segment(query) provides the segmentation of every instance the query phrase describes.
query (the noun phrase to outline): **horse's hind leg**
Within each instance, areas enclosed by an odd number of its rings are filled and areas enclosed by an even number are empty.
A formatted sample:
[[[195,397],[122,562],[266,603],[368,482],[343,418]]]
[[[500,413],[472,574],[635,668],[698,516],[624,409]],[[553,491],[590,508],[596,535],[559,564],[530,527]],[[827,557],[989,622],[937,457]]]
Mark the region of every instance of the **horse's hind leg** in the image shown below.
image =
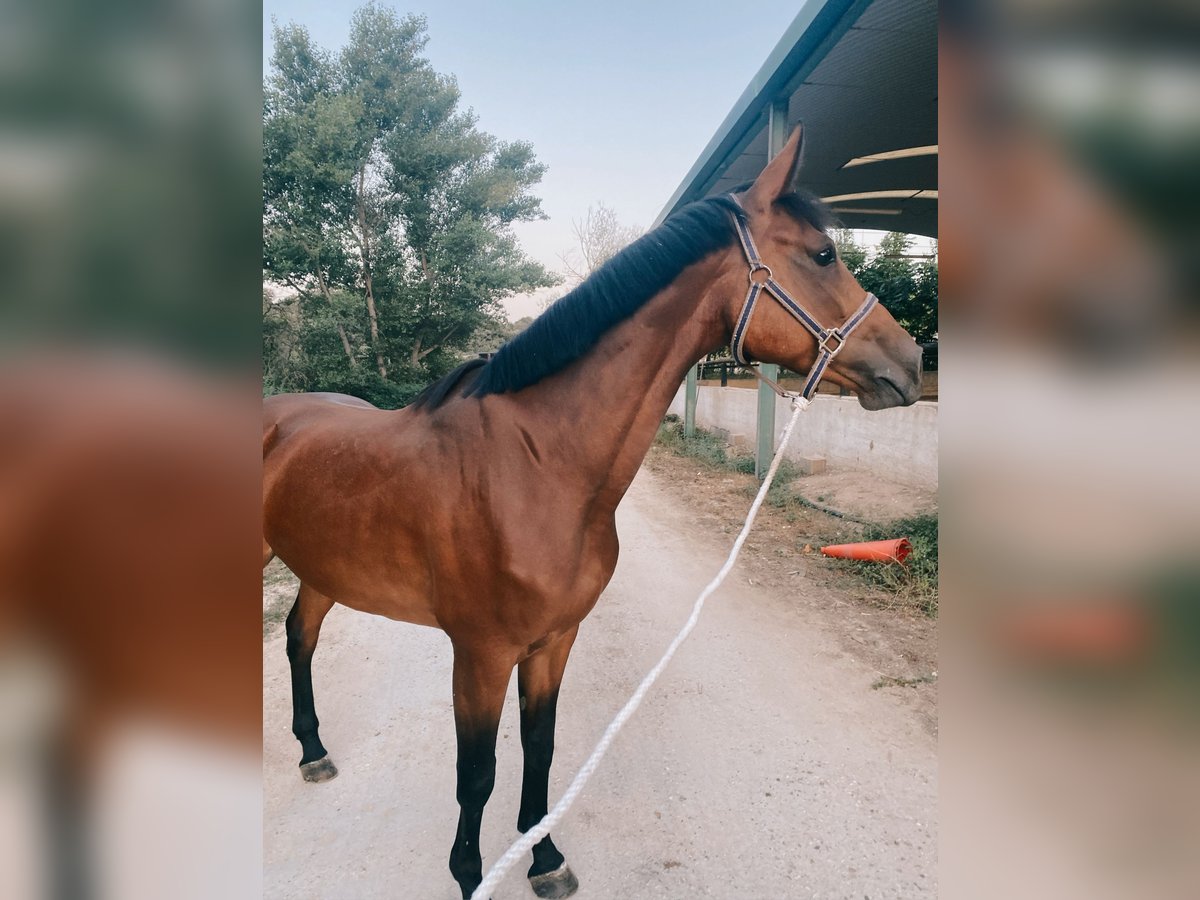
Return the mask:
[[[318,735],[319,722],[315,710],[312,685],[311,662],[323,620],[333,605],[332,600],[302,583],[295,602],[286,620],[287,650],[291,671],[293,706],[293,733],[302,745],[301,774],[306,781],[319,782],[330,780],[337,775],[337,769],[329,759]]]
[[[557,698],[565,666],[577,632],[577,627],[518,664],[518,677],[522,743],[524,751],[524,771],[518,829],[524,834],[546,815],[548,803],[548,778],[553,756]],[[567,898],[578,889],[578,881],[548,835],[533,848],[533,864],[527,873],[534,892],[542,898]]]

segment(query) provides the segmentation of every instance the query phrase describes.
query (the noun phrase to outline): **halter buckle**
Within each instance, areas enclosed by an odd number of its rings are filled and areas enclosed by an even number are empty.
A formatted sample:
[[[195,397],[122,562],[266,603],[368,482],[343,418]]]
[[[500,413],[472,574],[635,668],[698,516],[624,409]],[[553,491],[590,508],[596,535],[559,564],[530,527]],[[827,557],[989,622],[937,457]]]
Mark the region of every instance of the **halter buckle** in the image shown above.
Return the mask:
[[[818,351],[826,353],[830,359],[834,358],[841,350],[845,344],[846,340],[835,328],[826,333],[818,342]],[[836,337],[837,341],[836,346],[830,347],[828,342]]]
[[[755,284],[764,285],[773,279],[773,273],[769,266],[761,262],[758,262],[751,265],[748,275],[748,279],[751,285]],[[755,281],[755,275],[760,272],[766,272],[766,277],[761,281]]]

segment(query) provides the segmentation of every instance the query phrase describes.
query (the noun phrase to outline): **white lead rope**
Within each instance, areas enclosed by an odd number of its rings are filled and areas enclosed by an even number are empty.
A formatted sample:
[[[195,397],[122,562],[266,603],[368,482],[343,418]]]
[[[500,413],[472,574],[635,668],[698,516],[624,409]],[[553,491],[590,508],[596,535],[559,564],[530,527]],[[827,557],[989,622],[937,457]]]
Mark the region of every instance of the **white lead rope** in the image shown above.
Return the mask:
[[[784,451],[800,413],[810,405],[810,401],[790,393],[794,413],[783,432],[772,462],[750,509],[743,528],[735,541],[724,565],[695,601],[690,617],[668,647],[661,659],[645,676],[633,694],[613,719],[596,746],[563,795],[542,820],[527,831],[496,861],[471,896],[471,900],[486,900],[510,868],[515,864],[552,830],[566,813],[596,769],[617,734],[637,709],[648,691],[659,677],[678,649],[694,628],[708,598],[722,583],[734,565],[779,467]]]

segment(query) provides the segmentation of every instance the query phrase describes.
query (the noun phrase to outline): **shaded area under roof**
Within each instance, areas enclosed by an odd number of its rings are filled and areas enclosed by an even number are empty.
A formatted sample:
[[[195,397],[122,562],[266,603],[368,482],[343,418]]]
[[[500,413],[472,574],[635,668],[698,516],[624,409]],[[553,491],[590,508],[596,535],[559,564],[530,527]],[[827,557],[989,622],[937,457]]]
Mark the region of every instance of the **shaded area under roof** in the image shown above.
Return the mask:
[[[937,0],[809,0],[767,59],[660,214],[656,224],[683,205],[753,180],[766,164],[769,109],[776,100],[786,100],[788,130],[801,121],[805,128],[805,151],[800,181],[821,198],[868,193],[878,196],[832,201],[838,220],[847,227],[895,231],[937,237],[937,154],[926,154],[845,167],[848,161],[875,154],[937,144]]]

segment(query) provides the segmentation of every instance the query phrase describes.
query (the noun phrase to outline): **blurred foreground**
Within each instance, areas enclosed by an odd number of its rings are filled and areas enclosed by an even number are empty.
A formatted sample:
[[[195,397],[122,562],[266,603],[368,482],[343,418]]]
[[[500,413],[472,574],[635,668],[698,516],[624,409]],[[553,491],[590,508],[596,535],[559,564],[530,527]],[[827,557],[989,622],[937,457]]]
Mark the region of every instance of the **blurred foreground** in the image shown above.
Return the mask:
[[[0,897],[229,898],[259,896],[261,842],[258,455],[260,8],[242,2],[180,0],[146,5],[9,3],[0,8],[0,487]]]
[[[251,897],[260,895],[258,478],[257,353],[260,330],[260,16],[250,5],[184,0],[144,7],[9,4],[0,14],[0,163],[0,849],[0,896]],[[942,888],[947,898],[1193,898],[1200,883],[1197,690],[1200,685],[1200,510],[1196,260],[1200,259],[1200,77],[1194,4],[942,4],[941,121],[942,618]]]
[[[1200,888],[1200,772],[1195,763],[1200,745],[1200,481],[1194,470],[1200,427],[1196,316],[1200,134],[1200,57],[1179,35],[1196,33],[1195,6],[1148,4],[943,4],[940,85],[942,598],[941,725],[942,889],[948,898],[1194,898]]]

